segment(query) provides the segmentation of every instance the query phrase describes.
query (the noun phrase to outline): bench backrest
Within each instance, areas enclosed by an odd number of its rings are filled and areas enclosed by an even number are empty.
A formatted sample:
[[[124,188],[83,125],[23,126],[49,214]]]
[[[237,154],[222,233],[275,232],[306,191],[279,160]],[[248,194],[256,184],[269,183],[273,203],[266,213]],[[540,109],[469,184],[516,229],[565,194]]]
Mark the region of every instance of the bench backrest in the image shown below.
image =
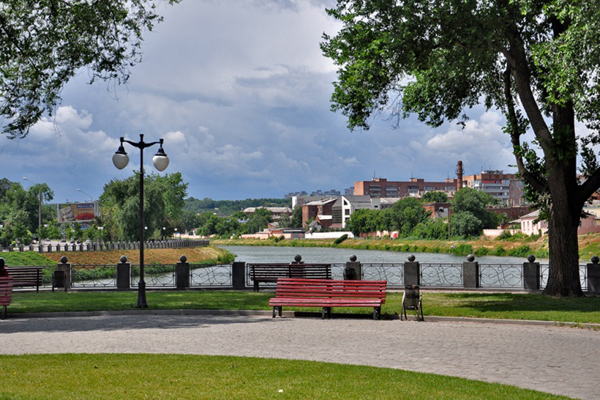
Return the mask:
[[[12,295],[12,277],[0,277],[0,305],[9,305],[11,301]]]
[[[364,298],[385,299],[386,293],[387,281],[370,281],[348,280],[331,280],[309,279],[285,278],[280,278],[277,280],[276,293],[276,297],[313,298]]]
[[[250,270],[250,275],[252,280],[259,280],[262,278],[278,278],[282,277],[291,278],[297,277],[298,278],[321,279],[331,279],[331,264],[249,264]]]
[[[42,283],[42,267],[7,267],[8,274],[13,278],[13,286],[40,286]]]

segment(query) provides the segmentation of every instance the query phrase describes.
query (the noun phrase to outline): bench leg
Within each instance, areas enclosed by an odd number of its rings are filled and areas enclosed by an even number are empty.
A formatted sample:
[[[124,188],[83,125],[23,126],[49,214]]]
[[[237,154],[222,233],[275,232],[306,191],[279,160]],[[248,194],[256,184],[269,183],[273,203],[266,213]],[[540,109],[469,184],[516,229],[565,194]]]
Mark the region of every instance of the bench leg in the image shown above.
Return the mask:
[[[379,319],[381,312],[381,308],[379,307],[374,307],[373,318],[374,319],[376,320]]]
[[[322,319],[325,319],[328,313],[327,308],[328,307],[323,307],[322,310]]]
[[[277,306],[275,306],[273,307],[272,318],[275,318],[277,314]]]
[[[5,319],[6,317],[7,307],[8,306],[4,305],[2,311],[2,315],[1,319]]]
[[[282,317],[282,306],[278,306],[278,316],[281,317]]]
[[[254,281],[254,292],[259,292],[259,285],[258,281]]]

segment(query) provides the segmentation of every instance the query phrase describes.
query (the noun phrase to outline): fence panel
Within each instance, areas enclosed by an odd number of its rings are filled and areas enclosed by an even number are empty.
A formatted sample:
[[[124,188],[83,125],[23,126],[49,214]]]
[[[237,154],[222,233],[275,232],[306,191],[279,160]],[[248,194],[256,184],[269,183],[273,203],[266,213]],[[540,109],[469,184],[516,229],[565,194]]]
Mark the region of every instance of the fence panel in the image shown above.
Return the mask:
[[[190,287],[202,288],[203,287],[233,287],[232,276],[232,264],[220,264],[210,265],[190,264]]]
[[[77,288],[116,287],[116,278],[117,274],[116,265],[98,264],[71,264],[71,288]]]
[[[452,288],[463,286],[463,268],[462,264],[436,263],[432,263],[428,264],[421,264],[420,277],[421,287],[427,287]]]
[[[176,264],[153,264],[144,266],[144,278],[147,288],[157,288],[176,287],[175,276],[175,272]],[[139,286],[140,268],[139,264],[131,264],[131,286],[136,288]]]

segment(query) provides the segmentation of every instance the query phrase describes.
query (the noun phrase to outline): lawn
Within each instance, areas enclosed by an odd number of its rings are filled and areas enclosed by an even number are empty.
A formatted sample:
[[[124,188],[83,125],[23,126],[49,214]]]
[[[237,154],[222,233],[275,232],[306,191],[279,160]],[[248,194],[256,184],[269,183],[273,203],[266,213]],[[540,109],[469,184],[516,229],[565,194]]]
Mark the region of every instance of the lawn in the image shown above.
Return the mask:
[[[56,354],[48,355],[0,356],[0,399],[30,399],[37,398],[54,399],[75,398],[98,399],[160,398],[197,399],[263,399],[267,398],[288,399],[458,399],[560,399],[567,398],[505,385],[391,369],[304,361],[213,356],[127,354]]]
[[[536,294],[490,293],[459,293],[423,293],[423,307],[425,316],[441,316],[532,320],[600,324],[600,297],[570,298],[557,298]],[[13,296],[13,300],[8,309],[8,318],[13,314],[32,312],[105,311],[135,310],[137,291],[93,291],[51,292],[45,291],[38,293],[16,291]],[[147,296],[150,309],[159,310],[188,309],[235,310],[269,310],[268,301],[274,294],[269,292],[229,291],[183,291],[165,290],[163,291],[149,291]],[[400,311],[402,293],[389,293],[382,312],[384,318],[396,318]],[[367,308],[334,308],[334,314],[347,313],[370,316],[372,311]],[[320,309],[288,307],[283,310],[305,311],[318,313]]]

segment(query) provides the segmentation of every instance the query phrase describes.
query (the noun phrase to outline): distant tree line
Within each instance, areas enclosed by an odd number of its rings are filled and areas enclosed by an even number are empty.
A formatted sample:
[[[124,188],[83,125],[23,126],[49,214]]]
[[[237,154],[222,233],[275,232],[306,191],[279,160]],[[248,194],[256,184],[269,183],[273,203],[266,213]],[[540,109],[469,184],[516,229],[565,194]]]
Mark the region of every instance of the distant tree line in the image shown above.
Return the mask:
[[[456,193],[451,203],[452,211],[449,224],[447,219],[437,218],[432,220],[431,213],[424,208],[424,203],[437,202],[443,203],[448,201],[448,197],[442,192],[427,192],[422,199],[412,198],[405,198],[398,201],[390,208],[380,210],[362,209],[355,211],[347,222],[347,229],[357,236],[363,233],[369,233],[379,231],[397,231],[399,237],[410,238],[437,239],[447,239],[451,237],[463,237],[480,236],[484,228],[494,228],[500,223],[501,217],[494,213],[487,211],[486,208],[496,202],[490,195],[484,192],[468,188],[464,188]]]
[[[189,211],[195,214],[202,214],[205,212],[210,212],[223,217],[232,216],[235,212],[242,211],[247,208],[252,207],[291,207],[291,199],[281,199],[267,198],[257,199],[235,200],[214,200],[209,198],[205,198],[201,200],[191,197],[185,200],[185,211]]]
[[[265,208],[257,208],[253,214],[248,215],[241,211],[237,211],[229,216],[220,216],[209,211],[196,215],[197,228],[196,233],[203,236],[215,235],[224,238],[245,234],[251,234],[261,231],[274,221],[272,212]],[[291,217],[283,213],[277,222],[279,227],[284,228],[290,228],[294,227],[299,228],[302,226],[302,211],[301,207],[296,207]]]

